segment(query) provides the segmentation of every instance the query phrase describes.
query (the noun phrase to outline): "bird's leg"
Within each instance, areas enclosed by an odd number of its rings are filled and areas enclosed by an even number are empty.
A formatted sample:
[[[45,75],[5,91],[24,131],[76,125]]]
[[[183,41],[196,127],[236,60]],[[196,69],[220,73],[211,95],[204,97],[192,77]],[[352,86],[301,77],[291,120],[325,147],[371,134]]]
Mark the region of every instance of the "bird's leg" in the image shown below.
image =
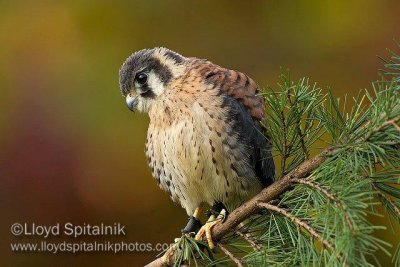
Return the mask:
[[[204,233],[206,236],[207,242],[210,249],[212,250],[216,247],[215,246],[212,239],[211,231],[212,227],[220,221],[224,221],[226,217],[226,209],[221,206],[217,204],[214,204],[212,209],[210,213],[209,219],[207,221],[204,226],[201,227],[196,236],[195,239],[199,241],[203,239]],[[215,213],[212,212],[219,212],[218,216],[216,217]]]
[[[197,233],[202,226],[202,224],[199,218],[202,206],[200,204],[200,206],[196,208],[192,216],[191,215],[187,224],[184,229],[181,230],[181,232],[185,234],[192,233]]]

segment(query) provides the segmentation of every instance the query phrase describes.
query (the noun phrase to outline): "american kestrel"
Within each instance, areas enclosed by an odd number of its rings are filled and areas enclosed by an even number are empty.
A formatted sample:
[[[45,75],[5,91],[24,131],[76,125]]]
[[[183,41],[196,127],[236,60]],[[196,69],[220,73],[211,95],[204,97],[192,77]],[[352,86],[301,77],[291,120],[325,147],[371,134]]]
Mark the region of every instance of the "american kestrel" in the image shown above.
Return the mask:
[[[150,120],[147,136],[145,151],[152,174],[160,187],[168,193],[174,202],[180,203],[190,217],[189,223],[182,232],[192,232],[200,229],[199,212],[203,204],[212,205],[216,212],[231,211],[272,183],[275,175],[275,168],[271,153],[271,145],[266,134],[266,130],[260,123],[264,116],[264,104],[263,97],[258,95],[259,87],[251,78],[240,72],[223,68],[206,60],[183,56],[166,48],[142,49],[128,57],[120,69],[120,88],[129,109],[148,113]],[[209,233],[211,226],[201,228],[196,238],[205,232]],[[208,238],[209,244],[213,246],[211,238]],[[211,215],[210,221],[216,218]]]

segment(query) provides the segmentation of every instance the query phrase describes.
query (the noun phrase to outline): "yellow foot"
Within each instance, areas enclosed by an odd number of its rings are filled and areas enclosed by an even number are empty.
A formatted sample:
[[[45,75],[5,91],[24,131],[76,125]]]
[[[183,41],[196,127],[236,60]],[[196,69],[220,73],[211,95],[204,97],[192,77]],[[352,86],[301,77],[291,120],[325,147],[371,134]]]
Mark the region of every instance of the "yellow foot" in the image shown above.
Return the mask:
[[[225,209],[222,209],[219,215],[215,219],[215,215],[212,214],[209,218],[207,222],[202,226],[198,232],[195,237],[195,240],[200,241],[203,239],[204,234],[206,235],[206,239],[209,247],[212,251],[215,247],[215,246],[212,239],[211,232],[212,227],[220,221],[222,221],[225,219],[226,213]]]

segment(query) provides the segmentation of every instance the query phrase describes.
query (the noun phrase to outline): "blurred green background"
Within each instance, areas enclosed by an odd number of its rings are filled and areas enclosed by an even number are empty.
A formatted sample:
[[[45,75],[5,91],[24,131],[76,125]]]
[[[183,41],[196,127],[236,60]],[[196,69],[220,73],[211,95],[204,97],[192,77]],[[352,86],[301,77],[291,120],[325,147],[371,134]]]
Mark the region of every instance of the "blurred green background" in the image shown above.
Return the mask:
[[[116,240],[128,242],[170,242],[180,234],[180,230],[187,220],[184,210],[172,203],[167,195],[157,187],[148,169],[144,154],[144,143],[148,120],[146,115],[128,112],[118,87],[118,70],[124,59],[136,50],[157,46],[164,46],[188,56],[206,58],[222,66],[240,70],[251,76],[263,87],[275,84],[281,67],[291,68],[293,77],[309,76],[323,87],[331,86],[337,96],[354,95],[361,89],[370,87],[370,82],[378,78],[377,71],[382,65],[376,55],[388,55],[384,48],[395,48],[393,38],[400,38],[400,1],[194,1],[152,1],[77,1],[0,1],[0,8],[0,217],[0,261],[2,266],[36,265],[41,266],[95,265],[99,266],[142,265],[155,257],[157,252],[57,254],[10,253],[10,242],[38,240],[34,238],[18,238],[11,235],[10,227],[13,222],[33,222],[47,224],[71,222],[82,223],[119,222],[126,225],[127,236]],[[386,229],[378,234],[390,243],[398,243],[399,234]],[[392,264],[384,254],[378,254],[386,267]],[[387,223],[385,218],[379,218],[378,223]],[[108,240],[99,236],[100,241]],[[54,241],[65,241],[61,238]]]

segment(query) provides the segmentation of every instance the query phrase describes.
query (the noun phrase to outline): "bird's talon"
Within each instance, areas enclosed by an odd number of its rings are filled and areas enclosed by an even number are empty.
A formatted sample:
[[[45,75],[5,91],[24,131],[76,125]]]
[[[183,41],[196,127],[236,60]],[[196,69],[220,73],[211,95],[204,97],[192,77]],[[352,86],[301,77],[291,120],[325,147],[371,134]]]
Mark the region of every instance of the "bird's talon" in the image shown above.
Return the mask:
[[[212,227],[218,223],[219,221],[223,221],[226,215],[226,210],[222,209],[219,215],[215,219],[215,215],[211,215],[205,225],[203,225],[198,232],[195,237],[195,240],[200,241],[203,239],[204,233],[210,250],[214,251],[215,247],[214,243],[212,239],[211,231]]]

